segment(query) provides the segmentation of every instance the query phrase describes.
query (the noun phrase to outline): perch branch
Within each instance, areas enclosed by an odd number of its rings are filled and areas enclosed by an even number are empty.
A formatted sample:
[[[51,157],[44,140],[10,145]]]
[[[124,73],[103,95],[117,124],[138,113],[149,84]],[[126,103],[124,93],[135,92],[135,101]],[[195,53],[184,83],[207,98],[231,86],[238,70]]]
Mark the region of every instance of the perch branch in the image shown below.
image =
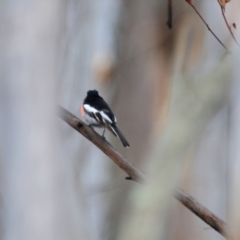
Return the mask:
[[[85,137],[94,144],[100,149],[111,159],[124,171],[128,174],[127,178],[139,182],[144,182],[144,175],[111,146],[110,144],[91,128],[78,118],[62,107],[60,105],[59,110],[59,117],[73,128],[83,135]],[[194,198],[187,194],[180,189],[176,191],[175,198],[191,211],[204,221],[204,222],[210,226],[222,235],[226,237],[227,236],[226,232],[226,226],[225,222],[212,213],[207,209],[196,201]]]
[[[112,145],[111,145],[105,140],[89,126],[85,124],[85,123],[65,109],[63,107],[59,106],[59,117],[80,133],[100,149],[111,159],[124,171],[128,174],[127,180],[128,179],[130,179],[139,182],[143,182],[144,178],[144,175],[130,163],[130,162],[114,149]]]

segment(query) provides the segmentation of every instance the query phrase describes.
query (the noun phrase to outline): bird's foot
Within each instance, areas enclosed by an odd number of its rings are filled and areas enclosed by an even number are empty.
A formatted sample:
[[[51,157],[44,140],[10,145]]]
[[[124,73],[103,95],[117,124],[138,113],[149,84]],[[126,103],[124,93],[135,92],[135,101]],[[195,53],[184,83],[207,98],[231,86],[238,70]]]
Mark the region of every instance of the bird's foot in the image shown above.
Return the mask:
[[[105,136],[102,135],[101,137],[105,140],[106,140]]]

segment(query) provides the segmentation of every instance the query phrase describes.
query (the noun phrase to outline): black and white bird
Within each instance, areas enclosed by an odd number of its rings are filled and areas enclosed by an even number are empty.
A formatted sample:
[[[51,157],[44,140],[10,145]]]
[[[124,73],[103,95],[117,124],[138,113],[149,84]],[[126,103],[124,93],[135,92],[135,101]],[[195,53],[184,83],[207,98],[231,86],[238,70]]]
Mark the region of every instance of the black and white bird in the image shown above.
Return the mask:
[[[85,120],[90,126],[104,128],[103,134],[102,136],[104,137],[105,130],[106,128],[111,131],[114,135],[120,139],[124,147],[128,147],[130,146],[128,142],[119,129],[117,125],[117,120],[112,111],[108,105],[101,96],[100,97],[97,90],[89,90],[87,93],[87,97],[85,98],[80,110],[81,114],[84,118]]]

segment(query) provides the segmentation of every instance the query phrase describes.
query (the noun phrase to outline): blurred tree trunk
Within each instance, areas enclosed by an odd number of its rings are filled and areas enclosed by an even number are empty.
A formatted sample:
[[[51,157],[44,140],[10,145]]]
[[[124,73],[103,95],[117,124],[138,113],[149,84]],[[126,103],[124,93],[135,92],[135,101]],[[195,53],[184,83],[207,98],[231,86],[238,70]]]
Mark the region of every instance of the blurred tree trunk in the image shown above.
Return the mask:
[[[151,141],[157,130],[161,135],[161,130],[165,126],[165,122],[168,114],[169,96],[171,86],[170,77],[173,66],[171,65],[177,39],[178,29],[181,25],[170,31],[167,27],[166,22],[166,2],[151,0],[153,1],[125,1],[121,10],[119,22],[118,31],[116,38],[116,69],[117,69],[115,77],[106,87],[109,91],[113,90],[112,105],[118,117],[118,122],[130,143],[130,149],[123,149],[122,151],[128,158],[132,162],[144,171],[149,162],[148,161],[151,147],[155,143]],[[123,210],[126,206],[127,197],[135,183],[125,183],[123,187],[110,196],[112,196],[111,207],[109,210],[109,239],[113,239],[113,236],[117,234],[120,221],[127,214]],[[117,182],[123,181],[124,175],[113,165],[112,172],[112,181]],[[176,8],[183,10],[185,3],[179,1],[174,3]],[[121,145],[113,136],[112,139],[121,150]]]
[[[76,115],[80,116],[79,109],[89,89],[97,89],[107,102],[111,91],[105,93],[104,84],[105,68],[111,67],[114,48],[113,44],[116,19],[118,18],[119,2],[112,0],[94,1],[96,0],[71,0],[66,2],[66,12],[62,29],[64,36],[61,43],[62,49],[60,74],[61,84],[59,84],[59,100],[60,104]],[[74,189],[76,192],[76,200],[79,204],[81,208],[87,225],[85,229],[88,231],[90,239],[106,239],[106,225],[109,223],[106,220],[106,212],[108,212],[109,196],[113,192],[117,191],[119,186],[108,184],[111,179],[109,168],[113,163],[107,159],[104,154],[93,145],[64,123],[61,123],[61,138],[64,144],[64,151],[67,153],[68,161],[72,168],[74,183]],[[102,133],[102,129],[95,129],[100,133]],[[108,132],[106,135],[108,140]]]
[[[240,81],[240,73],[239,68],[240,60],[240,56],[239,51],[237,56],[235,64],[234,81],[231,93],[231,107],[230,124],[231,122],[230,128],[230,132],[229,151],[230,149],[229,158],[229,167],[230,171],[228,180],[229,186],[228,191],[229,195],[228,202],[228,220],[232,239],[236,240],[240,238],[240,232],[239,228],[240,220],[240,208],[239,204],[240,198],[239,190],[240,182],[240,164],[239,160],[240,148],[240,127],[239,123],[240,117],[240,97],[239,93]]]
[[[206,72],[210,67],[217,63],[224,50],[207,30],[198,17],[185,2],[173,2],[174,17],[173,22],[173,30],[168,30],[166,24],[166,3],[155,1],[145,1],[134,2],[126,2],[122,10],[120,21],[119,34],[117,38],[117,71],[117,77],[106,87],[115,89],[112,100],[113,109],[119,114],[119,122],[129,138],[131,149],[124,152],[132,162],[144,168],[148,163],[151,145],[155,144],[151,140],[154,129],[160,134],[164,126],[168,111],[169,99],[172,92],[171,78],[174,71],[179,71],[191,85],[191,77],[196,78],[201,71]],[[228,155],[228,122],[226,106],[215,118],[213,113],[214,122],[209,123],[211,130],[202,135],[194,146],[189,146],[192,153],[185,167],[188,170],[183,172],[183,178],[182,187],[190,192],[194,196],[218,215],[224,219],[226,215],[226,190],[227,166],[226,159]],[[199,239],[206,238],[222,239],[214,230],[202,231],[204,224],[195,216],[190,213],[183,212],[182,205],[177,204],[170,216],[167,228],[169,239],[175,239],[180,236],[184,239]],[[119,214],[123,220],[127,215],[125,210],[127,205],[126,201],[129,191],[133,189],[126,186],[113,197],[109,219],[111,219],[109,229],[115,229],[115,235],[119,224]],[[116,168],[112,174],[114,181],[124,178]],[[199,2],[195,4],[200,12],[203,8]],[[223,16],[219,15],[214,21],[218,21]],[[218,171],[212,171],[217,163]],[[203,183],[208,180],[211,184]],[[210,8],[208,3],[205,8]],[[207,32],[207,38],[203,38]],[[112,240],[112,235],[108,238]],[[207,48],[204,43],[208,44]],[[218,189],[215,193],[214,189]]]
[[[69,173],[69,165],[64,161],[62,149],[59,139],[59,130],[57,126],[56,110],[56,92],[58,80],[59,46],[60,30],[64,8],[64,2],[43,0],[31,2],[25,1],[8,0],[1,2],[0,17],[1,22],[0,43],[0,67],[1,71],[0,96],[1,122],[0,120],[1,141],[2,179],[2,205],[3,211],[2,218],[3,228],[1,239],[36,239],[54,239],[58,240],[73,239],[85,239],[81,227],[81,213],[74,202],[74,194]]]

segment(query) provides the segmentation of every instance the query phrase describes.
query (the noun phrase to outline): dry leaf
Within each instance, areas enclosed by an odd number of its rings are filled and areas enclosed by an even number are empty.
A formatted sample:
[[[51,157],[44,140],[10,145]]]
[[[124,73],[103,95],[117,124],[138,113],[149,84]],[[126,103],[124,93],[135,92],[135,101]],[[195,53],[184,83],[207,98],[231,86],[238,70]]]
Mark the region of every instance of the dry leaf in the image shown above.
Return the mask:
[[[219,0],[219,2],[222,8],[225,10],[226,3],[230,2],[230,0]]]

